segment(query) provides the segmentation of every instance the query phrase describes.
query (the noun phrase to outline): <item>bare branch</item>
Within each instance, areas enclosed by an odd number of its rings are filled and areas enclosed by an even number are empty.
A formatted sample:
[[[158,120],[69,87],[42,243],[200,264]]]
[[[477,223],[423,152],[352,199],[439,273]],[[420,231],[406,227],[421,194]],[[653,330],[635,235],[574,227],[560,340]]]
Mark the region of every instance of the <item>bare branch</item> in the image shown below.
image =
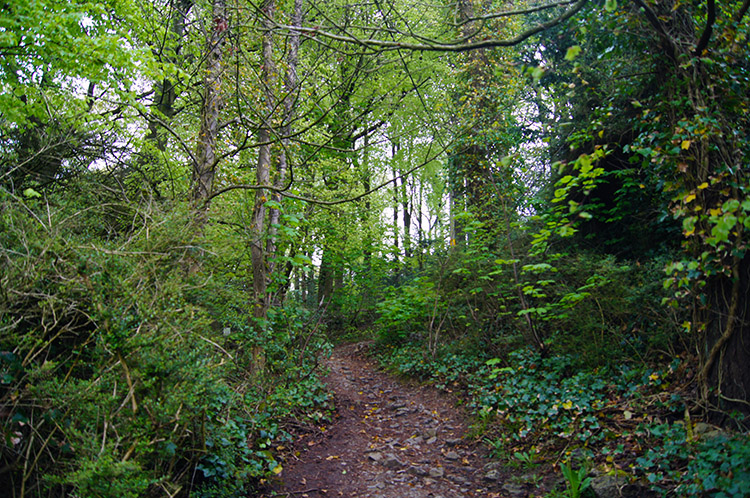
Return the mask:
[[[573,4],[575,0],[566,0],[560,2],[541,5],[524,9],[494,13],[481,16],[471,17],[465,19],[457,23],[451,23],[451,26],[460,27],[466,24],[478,21],[485,21],[492,20],[504,17],[508,17],[526,15],[567,5]]]
[[[445,42],[434,40],[425,39],[421,42],[415,43],[403,41],[393,41],[371,38],[360,39],[352,35],[339,35],[323,29],[300,27],[293,28],[303,33],[309,38],[321,37],[337,41],[361,46],[374,51],[404,50],[421,51],[454,52],[462,52],[486,48],[515,46],[535,35],[551,28],[572,17],[577,13],[587,4],[588,0],[579,0],[559,16],[546,22],[534,26],[512,38],[506,39],[489,38],[484,40],[474,41],[468,41],[456,40]],[[279,29],[292,30],[292,26],[278,25]],[[564,1],[559,5],[565,5]]]
[[[353,202],[361,199],[403,178],[407,177],[414,172],[430,163],[436,159],[448,149],[444,147],[439,151],[430,155],[423,161],[410,169],[368,190],[349,198],[331,201],[327,201],[301,196],[283,191],[287,188],[278,188],[268,185],[234,185],[226,187],[216,192],[208,199],[209,201],[214,198],[225,193],[235,190],[255,190],[264,189],[279,193],[284,197],[324,206],[331,206]]]

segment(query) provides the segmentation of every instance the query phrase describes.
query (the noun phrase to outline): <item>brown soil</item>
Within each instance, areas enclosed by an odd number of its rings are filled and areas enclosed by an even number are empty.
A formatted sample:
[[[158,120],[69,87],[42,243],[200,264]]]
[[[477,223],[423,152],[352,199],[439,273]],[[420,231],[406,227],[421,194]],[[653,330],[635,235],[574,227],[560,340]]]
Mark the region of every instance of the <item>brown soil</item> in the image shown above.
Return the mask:
[[[327,362],[330,372],[326,380],[335,400],[336,410],[332,421],[324,427],[310,428],[297,434],[292,454],[288,457],[281,474],[262,492],[261,497],[315,497],[432,498],[526,496],[530,490],[514,482],[503,468],[488,461],[482,446],[466,438],[467,420],[462,410],[456,406],[456,399],[433,388],[405,383],[380,370],[361,354],[362,344],[337,347]]]

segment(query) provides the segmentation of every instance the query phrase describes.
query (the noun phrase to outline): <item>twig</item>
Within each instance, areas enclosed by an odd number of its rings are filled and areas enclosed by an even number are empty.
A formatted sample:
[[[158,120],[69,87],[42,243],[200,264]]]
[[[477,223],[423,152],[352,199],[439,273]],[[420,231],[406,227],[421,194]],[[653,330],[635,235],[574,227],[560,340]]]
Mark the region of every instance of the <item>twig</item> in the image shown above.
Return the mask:
[[[132,411],[135,416],[138,408],[135,396],[134,387],[130,374],[129,369],[122,356],[119,351],[117,353],[117,357],[123,368],[129,388],[129,392],[127,398],[123,401],[123,405],[130,397]]]

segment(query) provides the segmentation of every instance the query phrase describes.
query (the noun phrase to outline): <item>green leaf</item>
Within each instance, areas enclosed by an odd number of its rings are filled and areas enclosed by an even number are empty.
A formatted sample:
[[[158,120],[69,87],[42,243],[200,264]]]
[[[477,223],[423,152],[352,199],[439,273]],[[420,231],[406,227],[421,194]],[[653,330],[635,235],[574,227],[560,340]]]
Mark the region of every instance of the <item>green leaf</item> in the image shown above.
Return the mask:
[[[572,61],[579,55],[582,49],[579,45],[575,45],[570,47],[566,50],[565,60]]]
[[[27,188],[23,191],[23,195],[28,198],[38,198],[42,197],[42,195],[33,189],[31,188]]]
[[[531,75],[534,82],[534,83],[538,83],[539,81],[543,76],[545,72],[545,71],[541,66],[537,66],[532,70]]]
[[[734,199],[730,199],[723,203],[722,208],[723,211],[729,213],[736,211],[739,207],[740,206],[740,202],[738,200]]]
[[[606,11],[611,12],[615,11],[617,7],[617,1],[615,0],[605,0],[605,4],[604,7]]]

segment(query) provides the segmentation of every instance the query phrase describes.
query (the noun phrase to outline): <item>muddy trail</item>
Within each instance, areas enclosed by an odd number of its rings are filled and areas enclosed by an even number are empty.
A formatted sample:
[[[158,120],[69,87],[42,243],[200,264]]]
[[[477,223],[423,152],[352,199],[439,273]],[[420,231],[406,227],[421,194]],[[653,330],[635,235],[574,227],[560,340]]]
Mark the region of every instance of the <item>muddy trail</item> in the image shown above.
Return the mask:
[[[499,464],[490,463],[482,446],[466,438],[468,422],[463,411],[456,406],[456,398],[432,388],[404,383],[379,369],[361,353],[363,345],[338,346],[327,362],[331,372],[325,380],[334,396],[336,409],[333,419],[323,427],[305,430],[296,435],[293,454],[288,457],[283,471],[260,496],[265,498],[276,497],[341,497],[396,498],[522,497],[532,490],[514,480]]]

